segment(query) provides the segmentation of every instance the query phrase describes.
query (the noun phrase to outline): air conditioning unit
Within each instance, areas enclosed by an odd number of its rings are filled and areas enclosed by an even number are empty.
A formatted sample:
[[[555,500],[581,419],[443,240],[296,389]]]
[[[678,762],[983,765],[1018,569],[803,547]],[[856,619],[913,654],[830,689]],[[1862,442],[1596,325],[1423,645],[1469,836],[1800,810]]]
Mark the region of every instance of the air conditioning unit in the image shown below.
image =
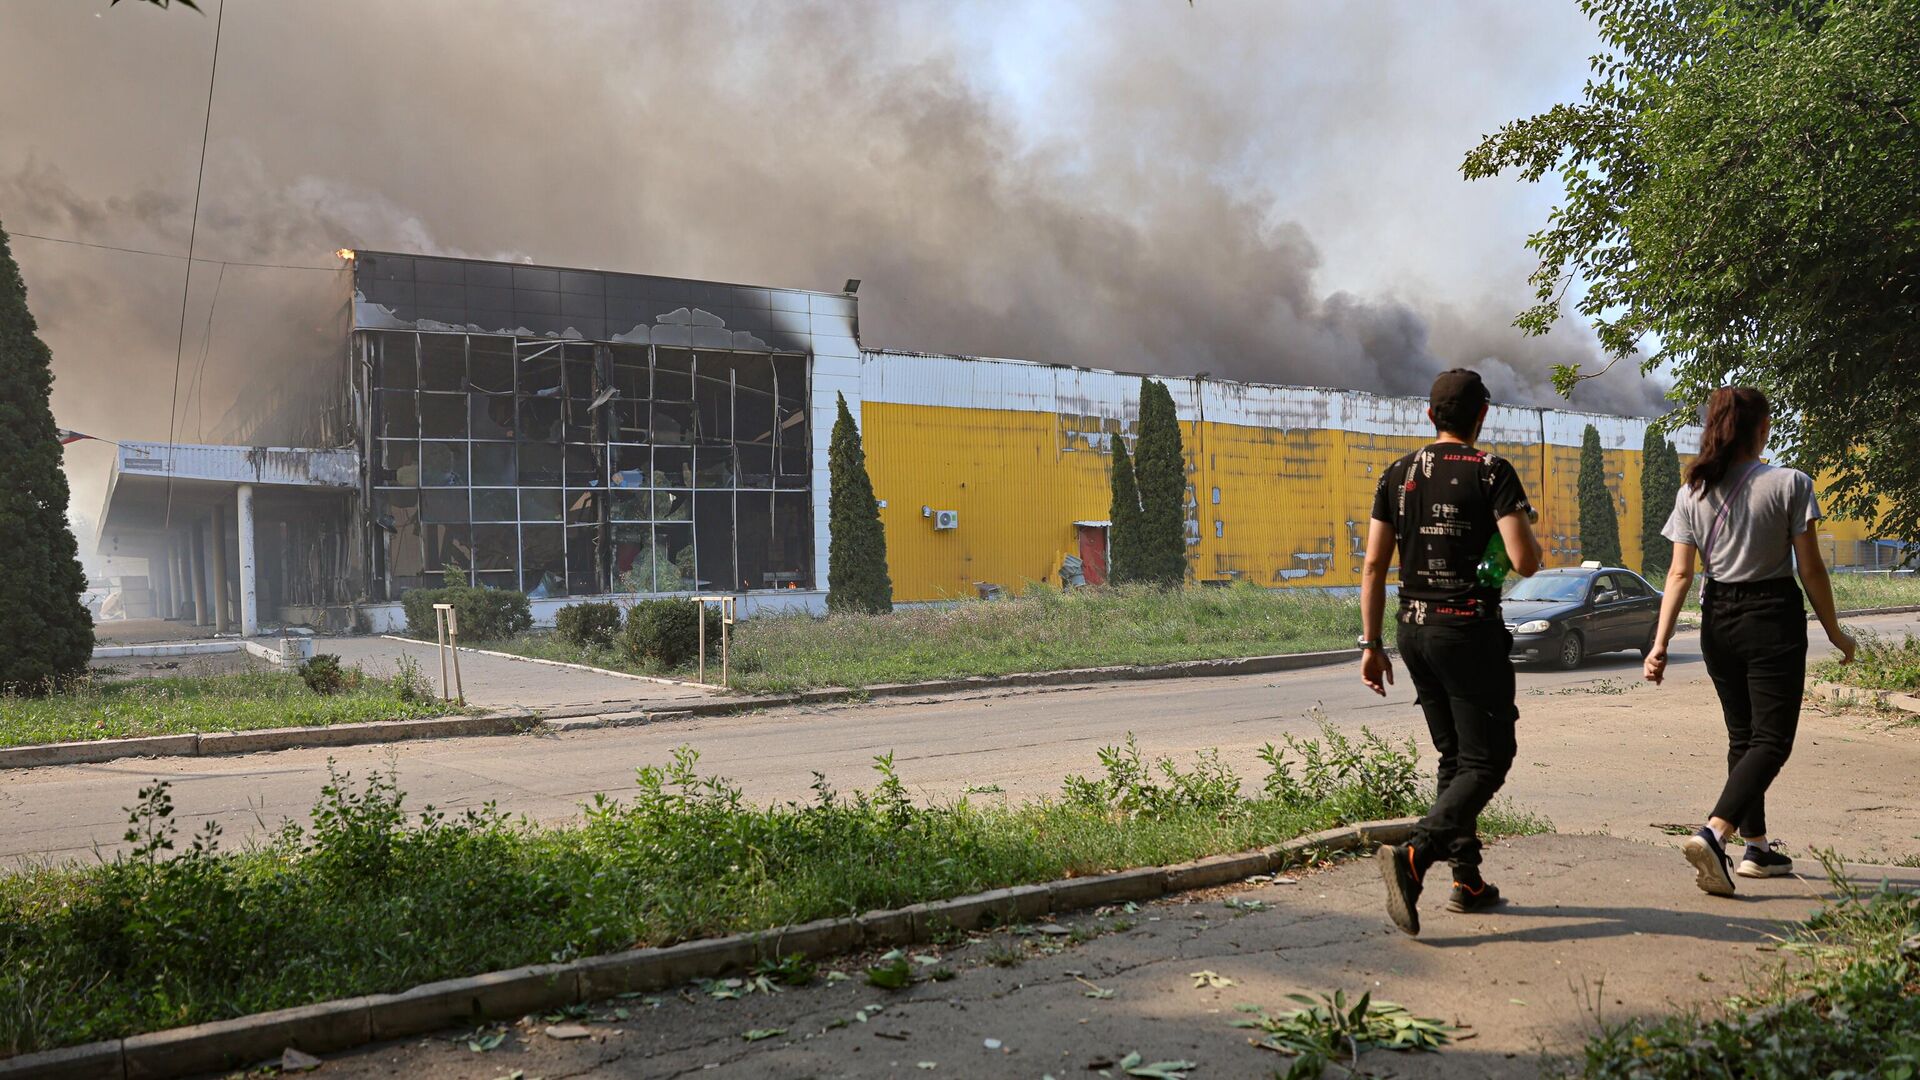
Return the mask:
[[[934,512],[934,528],[941,531],[958,529],[958,513],[954,510],[938,510]]]

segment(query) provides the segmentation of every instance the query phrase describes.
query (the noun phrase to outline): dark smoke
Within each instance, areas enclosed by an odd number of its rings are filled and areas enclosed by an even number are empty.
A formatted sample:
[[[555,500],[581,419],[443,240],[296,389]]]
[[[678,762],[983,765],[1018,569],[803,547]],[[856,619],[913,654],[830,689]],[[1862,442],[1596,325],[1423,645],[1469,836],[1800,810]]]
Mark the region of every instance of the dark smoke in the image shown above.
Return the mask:
[[[1595,359],[1586,335],[1569,329],[1531,341],[1507,325],[1527,297],[1521,239],[1540,207],[1512,208],[1512,189],[1466,190],[1454,169],[1476,132],[1555,99],[1553,80],[1578,77],[1588,46],[1577,25],[1528,26],[1514,9],[1475,3],[1412,22],[1378,6],[1094,0],[1083,7],[1011,3],[949,8],[875,1],[548,4],[355,0],[287,4],[229,0],[198,249],[211,258],[324,265],[339,246],[462,254],[828,289],[859,276],[867,345],[1004,355],[1134,370],[1423,394],[1435,371],[1464,362],[1483,368],[1501,401],[1552,404],[1551,363]],[[0,221],[15,229],[167,251],[184,250],[213,19],[102,0],[8,0],[0,27]],[[181,263],[21,240],[14,244],[56,361],[56,411],[64,425],[135,439],[166,437]],[[176,427],[181,438],[231,438],[261,414],[246,389],[337,358],[338,279],[323,272],[196,267]],[[1583,387],[1579,407],[1644,414],[1664,407],[1659,386],[1628,375]],[[1030,43],[1010,54],[986,48],[990,24]],[[201,332],[220,281],[210,344]]]

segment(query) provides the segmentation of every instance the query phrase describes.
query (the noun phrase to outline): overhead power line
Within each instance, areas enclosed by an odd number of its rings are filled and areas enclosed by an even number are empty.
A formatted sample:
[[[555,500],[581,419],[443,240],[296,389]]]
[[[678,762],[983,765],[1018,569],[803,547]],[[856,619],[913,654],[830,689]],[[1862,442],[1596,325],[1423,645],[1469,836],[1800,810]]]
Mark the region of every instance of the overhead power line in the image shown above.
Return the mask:
[[[188,256],[175,253],[83,241],[9,229],[9,237],[27,238],[53,243],[118,252],[181,260],[188,260]],[[195,256],[190,261],[214,265],[311,271],[343,272],[349,268],[342,266],[323,266],[220,259]]]
[[[176,357],[170,398],[166,498],[163,528],[170,528],[174,446],[175,442],[178,387],[184,347],[184,334],[190,290],[194,249],[197,238],[197,223],[203,185],[218,58],[224,15],[224,0],[221,1],[216,18],[216,31],[212,54],[194,201],[191,219],[176,346]]]

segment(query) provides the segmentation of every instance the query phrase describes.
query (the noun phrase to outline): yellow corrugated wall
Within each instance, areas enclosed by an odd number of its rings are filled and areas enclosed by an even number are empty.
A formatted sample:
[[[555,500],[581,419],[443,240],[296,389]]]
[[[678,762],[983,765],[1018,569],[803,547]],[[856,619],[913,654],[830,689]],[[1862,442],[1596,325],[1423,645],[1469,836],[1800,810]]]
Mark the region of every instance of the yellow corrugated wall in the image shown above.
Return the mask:
[[[1031,581],[1058,584],[1061,558],[1078,550],[1074,521],[1108,518],[1110,456],[1094,428],[1116,433],[1119,422],[1041,412],[867,402],[863,404],[863,438],[887,539],[896,599],[907,601],[973,597],[980,581],[1016,591]],[[1189,551],[1197,580],[1247,580],[1267,586],[1353,586],[1359,581],[1360,553],[1380,468],[1426,443],[1426,438],[1312,429],[1273,429],[1210,422],[1182,424],[1199,541]],[[1489,442],[1486,447],[1512,460],[1542,516],[1538,527],[1549,565],[1577,564],[1579,446]],[[1625,563],[1641,565],[1640,453],[1637,448],[1604,452],[1608,486],[1615,496]],[[1857,522],[1827,521],[1820,530],[1832,561],[1844,561],[1870,530]],[[959,528],[939,531],[921,508],[958,511]]]

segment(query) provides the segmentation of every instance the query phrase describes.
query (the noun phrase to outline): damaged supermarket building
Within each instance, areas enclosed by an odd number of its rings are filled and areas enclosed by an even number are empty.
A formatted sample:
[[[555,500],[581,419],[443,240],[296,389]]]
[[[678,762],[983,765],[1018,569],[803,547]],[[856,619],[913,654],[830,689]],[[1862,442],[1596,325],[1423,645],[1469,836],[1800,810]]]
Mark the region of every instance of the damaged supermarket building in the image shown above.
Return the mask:
[[[1132,438],[1140,376],[1025,361],[862,348],[856,295],[711,283],[623,273],[359,251],[337,309],[338,359],[318,370],[264,371],[242,392],[238,437],[217,445],[122,442],[117,448],[98,540],[100,554],[147,559],[151,614],[250,633],[279,624],[384,630],[403,623],[398,597],[457,568],[481,585],[525,591],[542,621],[573,597],[724,592],[741,596],[743,609],[822,608],[827,583],[828,441],[840,396],[859,421],[883,521],[897,600],[935,600],[1103,580],[1112,440]],[[1337,390],[1228,382],[1168,376],[1188,456],[1188,556],[1194,580],[1282,586],[1356,586],[1377,471],[1430,436],[1424,401]],[[1514,461],[1536,498],[1550,564],[1580,561],[1575,482],[1583,428],[1599,429],[1628,565],[1639,566],[1639,468],[1645,420],[1496,405],[1481,442]],[[1837,566],[1874,559],[1865,526],[1824,521],[1820,538]],[[1675,441],[1690,454],[1698,432],[1681,430]]]

